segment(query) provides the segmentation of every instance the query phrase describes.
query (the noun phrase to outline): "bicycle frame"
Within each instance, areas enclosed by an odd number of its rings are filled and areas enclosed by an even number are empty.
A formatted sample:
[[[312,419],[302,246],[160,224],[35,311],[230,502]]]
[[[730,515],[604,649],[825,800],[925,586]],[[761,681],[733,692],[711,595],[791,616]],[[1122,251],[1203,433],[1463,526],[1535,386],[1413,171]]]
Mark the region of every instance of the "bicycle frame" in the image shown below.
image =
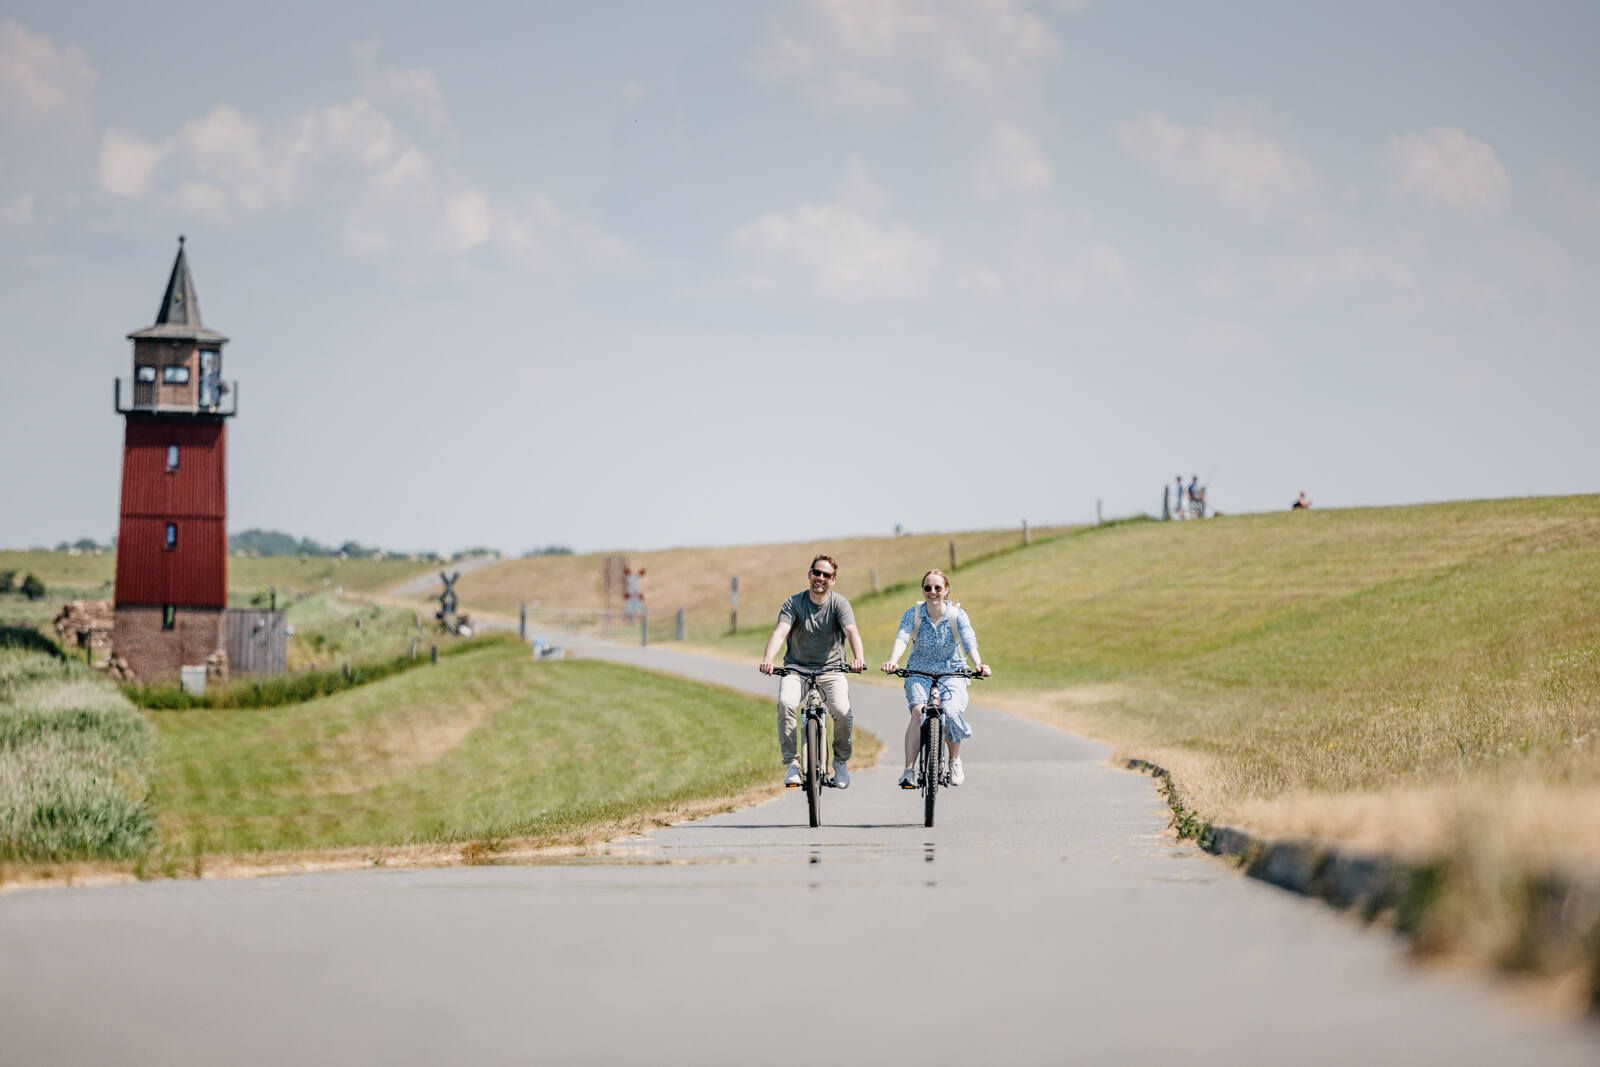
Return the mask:
[[[804,688],[797,712],[798,753],[802,767],[802,783],[807,797],[810,826],[814,828],[821,824],[821,789],[837,786],[831,769],[829,727],[829,715],[817,683],[818,678],[825,674],[850,673],[849,668],[829,669],[814,671],[792,667],[773,668],[773,675],[781,677],[793,674],[803,679]]]
[[[902,678],[914,675],[930,679],[930,691],[928,701],[923,709],[921,727],[921,745],[918,762],[918,785],[924,799],[926,828],[934,825],[935,802],[940,786],[949,786],[949,762],[943,736],[942,703],[939,684],[944,678],[957,677],[980,679],[984,677],[981,673],[966,670],[934,673],[901,668],[893,673]]]

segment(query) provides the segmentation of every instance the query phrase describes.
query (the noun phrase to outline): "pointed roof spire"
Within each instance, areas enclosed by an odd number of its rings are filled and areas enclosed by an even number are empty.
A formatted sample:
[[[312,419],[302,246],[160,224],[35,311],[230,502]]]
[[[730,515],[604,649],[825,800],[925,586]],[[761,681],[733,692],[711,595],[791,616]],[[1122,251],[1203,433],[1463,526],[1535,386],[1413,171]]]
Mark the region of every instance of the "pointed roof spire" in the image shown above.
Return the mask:
[[[187,261],[184,235],[179,235],[179,246],[167,287],[154,325],[127,335],[130,339],[153,338],[172,340],[192,340],[224,343],[228,338],[203,326],[197,294]]]

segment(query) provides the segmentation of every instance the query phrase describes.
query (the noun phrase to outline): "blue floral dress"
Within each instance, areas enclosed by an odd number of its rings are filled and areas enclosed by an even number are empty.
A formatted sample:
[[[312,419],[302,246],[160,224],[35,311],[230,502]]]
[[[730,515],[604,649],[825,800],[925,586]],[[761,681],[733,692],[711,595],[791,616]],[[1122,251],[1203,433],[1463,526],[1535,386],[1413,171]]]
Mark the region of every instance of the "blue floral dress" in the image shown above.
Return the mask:
[[[919,612],[921,619],[907,666],[908,670],[940,674],[966,668],[961,652],[964,646],[977,662],[977,640],[966,611],[948,605],[943,619],[934,622],[928,614],[926,602],[920,602],[903,613],[896,639],[910,642],[914,622]],[[973,734],[964,716],[968,701],[968,679],[947,676],[939,681],[939,693],[946,736],[952,741],[963,742]],[[926,705],[929,700],[931,685],[929,678],[911,674],[905,680],[904,690],[909,706]]]

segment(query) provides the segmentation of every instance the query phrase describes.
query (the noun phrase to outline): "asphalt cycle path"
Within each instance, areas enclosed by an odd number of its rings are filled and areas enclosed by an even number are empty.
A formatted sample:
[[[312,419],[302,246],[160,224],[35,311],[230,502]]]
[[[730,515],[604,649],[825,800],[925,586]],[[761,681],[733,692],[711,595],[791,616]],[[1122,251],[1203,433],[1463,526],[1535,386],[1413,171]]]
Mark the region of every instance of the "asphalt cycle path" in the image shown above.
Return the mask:
[[[940,793],[936,827],[923,828],[920,795],[895,787],[906,711],[896,688],[852,684],[856,720],[886,741],[884,762],[824,796],[824,827],[808,829],[803,792],[794,789],[754,807],[616,842],[587,854],[535,865],[352,873],[27,892],[0,896],[0,1063],[749,1064],[814,1059],[829,1063],[1214,1064],[1597,1064],[1600,1035],[1593,1026],[1541,1016],[1480,977],[1411,966],[1394,937],[1242,876],[1166,832],[1166,811],[1150,779],[1112,768],[1103,747],[1048,727],[982,708],[977,686],[965,786]],[[777,682],[743,665],[650,648],[591,653],[774,696]]]

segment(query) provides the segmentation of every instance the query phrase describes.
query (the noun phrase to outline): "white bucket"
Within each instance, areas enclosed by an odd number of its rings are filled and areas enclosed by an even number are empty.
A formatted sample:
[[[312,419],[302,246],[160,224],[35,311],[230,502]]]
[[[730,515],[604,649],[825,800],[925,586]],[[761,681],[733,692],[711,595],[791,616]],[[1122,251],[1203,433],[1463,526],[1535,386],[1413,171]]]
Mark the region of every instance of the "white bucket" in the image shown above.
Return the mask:
[[[184,691],[195,696],[201,696],[205,692],[207,677],[207,668],[203,665],[197,666],[184,666],[180,667],[181,677],[181,684]]]

